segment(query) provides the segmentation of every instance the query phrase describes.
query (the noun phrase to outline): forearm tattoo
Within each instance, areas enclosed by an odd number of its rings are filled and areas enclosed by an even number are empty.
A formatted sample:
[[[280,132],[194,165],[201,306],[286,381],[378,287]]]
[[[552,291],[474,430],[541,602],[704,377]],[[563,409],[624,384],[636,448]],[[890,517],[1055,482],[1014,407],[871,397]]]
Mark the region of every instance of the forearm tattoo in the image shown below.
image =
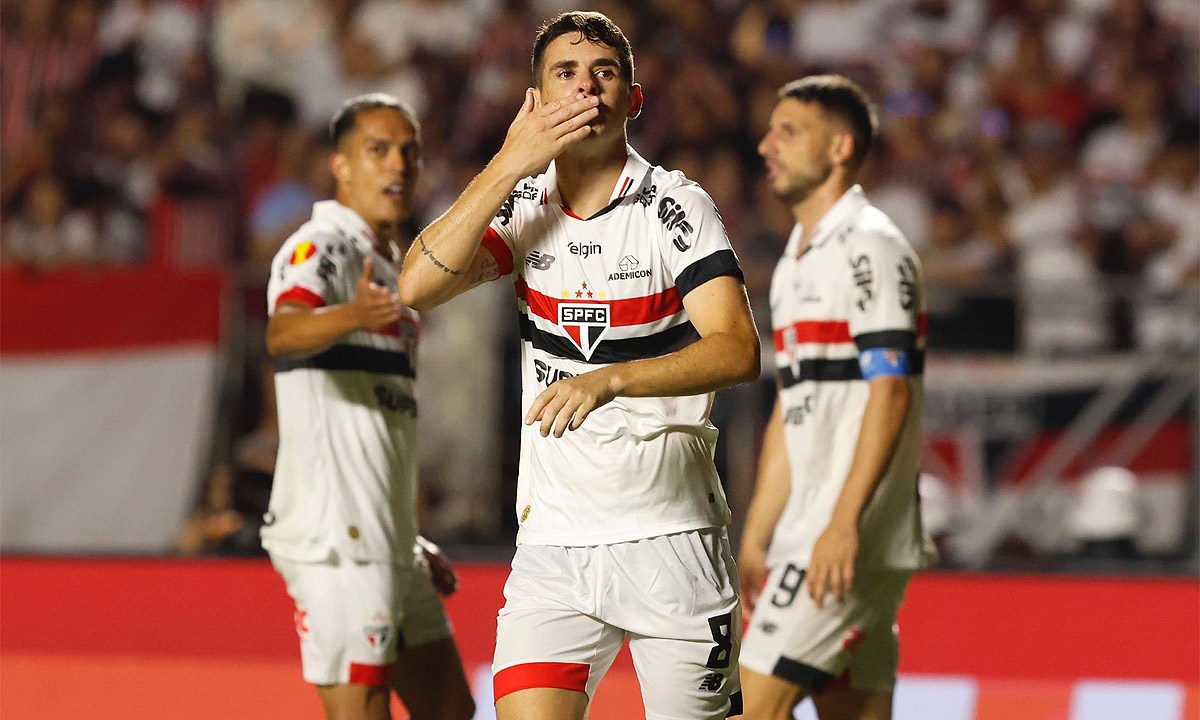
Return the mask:
[[[417,239],[420,245],[422,254],[426,256],[438,269],[455,276],[459,276],[463,275],[463,271],[459,270],[455,270],[447,266],[437,259],[427,247],[422,237],[418,234]]]

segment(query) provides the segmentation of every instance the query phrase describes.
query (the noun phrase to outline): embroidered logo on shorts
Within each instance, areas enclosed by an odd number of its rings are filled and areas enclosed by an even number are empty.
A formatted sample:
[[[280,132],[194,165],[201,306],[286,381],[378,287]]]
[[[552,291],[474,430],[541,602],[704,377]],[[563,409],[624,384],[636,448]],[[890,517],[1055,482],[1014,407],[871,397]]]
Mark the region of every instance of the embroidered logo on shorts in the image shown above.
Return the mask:
[[[297,634],[300,638],[304,638],[309,633],[310,629],[307,623],[307,611],[297,608],[294,612],[293,618]]]
[[[842,642],[842,646],[845,651],[851,655],[855,654],[858,648],[865,639],[865,634],[856,626],[852,626],[847,632],[843,638]]]
[[[699,686],[699,691],[715,692],[719,691],[725,680],[725,676],[719,673],[713,672],[705,676]]]
[[[376,650],[386,648],[394,633],[394,628],[390,620],[382,613],[377,613],[373,616],[365,619],[363,629],[364,635],[369,645]]]

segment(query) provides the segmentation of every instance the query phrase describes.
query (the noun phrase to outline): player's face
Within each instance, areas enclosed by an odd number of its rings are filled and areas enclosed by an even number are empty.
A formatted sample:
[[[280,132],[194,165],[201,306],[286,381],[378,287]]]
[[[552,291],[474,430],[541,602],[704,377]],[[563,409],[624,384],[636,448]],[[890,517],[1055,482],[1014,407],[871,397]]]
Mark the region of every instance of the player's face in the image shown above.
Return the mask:
[[[588,41],[581,33],[571,32],[557,37],[548,44],[544,52],[539,94],[542,105],[564,98],[573,99],[577,94],[594,95],[600,99],[598,116],[589,123],[593,130],[584,141],[616,135],[623,135],[627,118],[635,117],[639,108],[631,103],[633,88],[621,78],[619,57],[616,50],[606,45]]]
[[[758,152],[764,158],[768,181],[773,192],[790,205],[802,202],[831,175],[834,166],[832,151],[833,129],[818,105],[787,98],[778,103],[771,115],[768,130],[758,146]]]
[[[333,158],[332,167],[338,182],[337,199],[357,212],[371,226],[404,222],[411,215],[415,188],[420,166],[420,146],[415,129],[402,113],[388,107],[360,113],[356,119],[355,127],[343,141]]]

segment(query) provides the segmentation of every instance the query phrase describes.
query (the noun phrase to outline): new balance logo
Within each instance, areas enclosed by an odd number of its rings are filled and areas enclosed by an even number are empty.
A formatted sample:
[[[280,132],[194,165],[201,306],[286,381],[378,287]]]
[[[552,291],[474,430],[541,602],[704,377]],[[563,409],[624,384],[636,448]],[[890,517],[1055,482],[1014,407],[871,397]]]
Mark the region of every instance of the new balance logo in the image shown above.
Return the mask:
[[[722,674],[714,672],[705,676],[698,688],[700,691],[713,692],[718,692],[723,685],[725,678]]]
[[[534,250],[529,252],[526,258],[526,263],[531,269],[540,270],[548,270],[557,257],[553,255]]]

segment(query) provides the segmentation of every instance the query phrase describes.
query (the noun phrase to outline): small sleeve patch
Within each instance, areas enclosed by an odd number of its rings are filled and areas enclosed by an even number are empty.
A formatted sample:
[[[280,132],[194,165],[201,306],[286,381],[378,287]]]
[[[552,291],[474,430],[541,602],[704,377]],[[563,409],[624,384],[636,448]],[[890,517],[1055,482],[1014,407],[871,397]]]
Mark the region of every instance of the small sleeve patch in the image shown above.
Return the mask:
[[[863,379],[870,380],[876,377],[905,377],[913,374],[910,370],[909,355],[907,351],[881,348],[871,348],[861,352],[859,356],[859,365]]]
[[[313,242],[306,240],[299,243],[289,259],[289,264],[295,266],[304,262],[316,254],[317,249]]]

